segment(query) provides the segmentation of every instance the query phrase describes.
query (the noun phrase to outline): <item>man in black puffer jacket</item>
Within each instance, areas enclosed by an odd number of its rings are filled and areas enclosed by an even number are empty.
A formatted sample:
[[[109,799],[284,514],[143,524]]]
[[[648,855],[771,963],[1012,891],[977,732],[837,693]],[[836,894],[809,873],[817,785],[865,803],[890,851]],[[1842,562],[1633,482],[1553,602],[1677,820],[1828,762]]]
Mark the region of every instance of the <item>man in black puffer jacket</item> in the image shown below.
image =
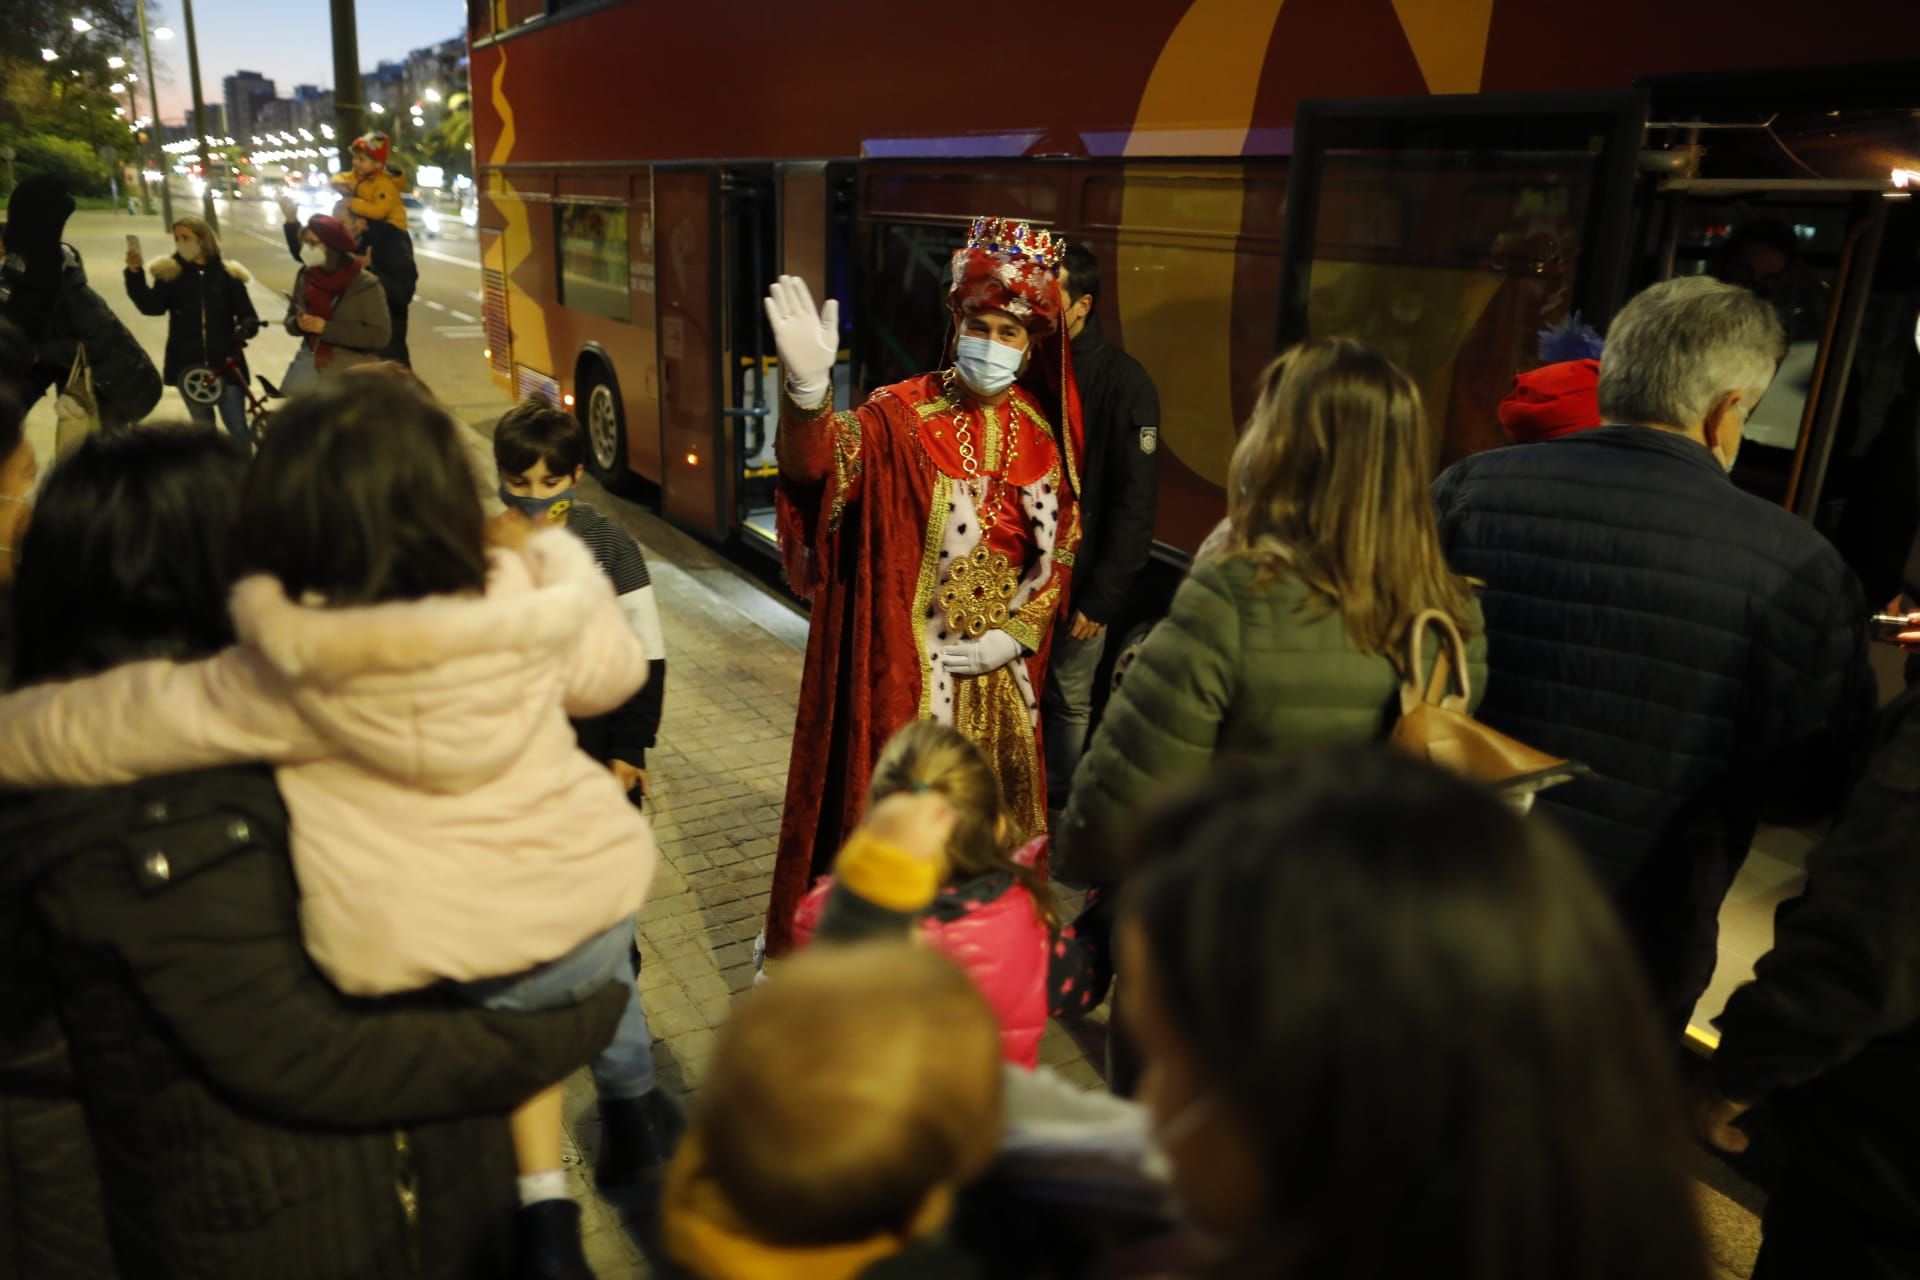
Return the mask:
[[[1715,965],[1718,910],[1761,819],[1796,820],[1827,812],[1836,802],[1874,706],[1874,682],[1865,654],[1865,605],[1854,577],[1825,539],[1786,511],[1738,489],[1728,479],[1746,416],[1765,391],[1784,346],[1779,320],[1753,293],[1701,277],[1658,283],[1631,301],[1614,320],[1600,370],[1599,405],[1607,426],[1562,439],[1489,451],[1456,463],[1434,485],[1442,536],[1453,569],[1483,581],[1490,676],[1481,718],[1528,743],[1592,765],[1594,777],[1543,794],[1539,805],[1578,840],[1623,909],[1669,1023],[1679,1033]]]

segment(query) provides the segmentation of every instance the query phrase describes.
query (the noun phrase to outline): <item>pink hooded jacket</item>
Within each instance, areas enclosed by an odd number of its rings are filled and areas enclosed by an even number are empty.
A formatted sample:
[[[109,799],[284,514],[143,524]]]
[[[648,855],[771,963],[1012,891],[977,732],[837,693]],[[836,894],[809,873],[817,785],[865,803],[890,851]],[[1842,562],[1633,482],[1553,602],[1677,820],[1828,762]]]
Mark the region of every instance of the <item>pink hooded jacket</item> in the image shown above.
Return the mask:
[[[239,645],[203,662],[136,662],[78,682],[33,687],[0,699],[0,780],[15,786],[110,785],[154,774],[251,761],[273,762],[291,818],[304,940],[315,962],[344,992],[370,995],[515,973],[557,958],[639,909],[658,861],[649,826],[610,774],[578,749],[568,717],[603,713],[623,703],[647,678],[647,658],[588,549],[562,529],[535,534],[521,553],[493,552],[484,598],[449,597],[337,609],[292,603],[271,577],[248,578],[232,594]]]

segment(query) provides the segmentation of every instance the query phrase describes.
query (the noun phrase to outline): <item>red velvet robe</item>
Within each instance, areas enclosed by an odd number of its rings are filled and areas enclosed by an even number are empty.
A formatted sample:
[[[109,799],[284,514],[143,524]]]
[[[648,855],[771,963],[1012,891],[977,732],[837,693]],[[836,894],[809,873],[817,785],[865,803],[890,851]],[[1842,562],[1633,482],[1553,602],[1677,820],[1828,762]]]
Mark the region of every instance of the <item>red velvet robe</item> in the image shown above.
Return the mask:
[[[858,410],[844,414],[785,405],[777,446],[782,468],[777,493],[779,529],[789,580],[813,607],[768,919],[768,954],[779,955],[789,947],[793,912],[815,877],[823,873],[862,814],[873,764],[892,733],[917,717],[947,721],[983,747],[1017,812],[1036,835],[1045,825],[1045,801],[1037,713],[1053,619],[1059,612],[1079,535],[1077,507],[1063,477],[1054,431],[1031,396],[1017,386],[999,409],[984,412],[933,373],[879,390]],[[959,445],[963,416],[980,470],[974,484],[998,513],[987,541],[1023,574],[1006,629],[1026,651],[1006,668],[975,678],[953,678],[937,662],[938,649],[952,640],[937,596],[951,564],[979,541],[979,519]]]

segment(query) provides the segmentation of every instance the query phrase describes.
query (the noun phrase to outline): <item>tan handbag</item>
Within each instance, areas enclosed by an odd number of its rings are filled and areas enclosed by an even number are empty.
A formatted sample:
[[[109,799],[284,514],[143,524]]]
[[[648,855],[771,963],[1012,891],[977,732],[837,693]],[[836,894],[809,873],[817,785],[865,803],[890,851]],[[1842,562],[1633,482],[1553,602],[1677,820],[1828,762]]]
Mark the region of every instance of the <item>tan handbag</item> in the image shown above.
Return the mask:
[[[56,429],[55,452],[56,459],[64,458],[89,436],[99,432],[101,425],[100,410],[85,346],[79,344],[68,377],[56,401]]]
[[[1455,622],[1445,612],[1429,609],[1417,615],[1409,631],[1401,695],[1401,715],[1388,739],[1394,747],[1486,787],[1525,813],[1539,791],[1591,773],[1589,767],[1544,753],[1477,721],[1470,713],[1470,678],[1465,643]],[[1425,677],[1424,640],[1429,629],[1439,630],[1442,640],[1430,677]]]

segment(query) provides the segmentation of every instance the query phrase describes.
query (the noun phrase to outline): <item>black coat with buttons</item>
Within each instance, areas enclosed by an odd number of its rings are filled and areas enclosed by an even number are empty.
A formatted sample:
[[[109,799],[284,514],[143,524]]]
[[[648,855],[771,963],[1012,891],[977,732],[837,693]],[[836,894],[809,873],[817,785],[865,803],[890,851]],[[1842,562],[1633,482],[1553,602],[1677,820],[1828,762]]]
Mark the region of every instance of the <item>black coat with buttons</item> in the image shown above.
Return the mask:
[[[0,812],[0,902],[36,928],[39,958],[0,974],[0,1008],[29,1007],[49,990],[64,1029],[93,1140],[109,1237],[122,1275],[144,1276],[324,1278],[492,1276],[505,1268],[517,1192],[504,1110],[591,1059],[610,1039],[626,999],[616,985],[576,1008],[508,1015],[454,1004],[431,994],[365,1002],[338,994],[302,950],[285,812],[269,770],[234,768],[146,780],[123,788],[48,794]]]

